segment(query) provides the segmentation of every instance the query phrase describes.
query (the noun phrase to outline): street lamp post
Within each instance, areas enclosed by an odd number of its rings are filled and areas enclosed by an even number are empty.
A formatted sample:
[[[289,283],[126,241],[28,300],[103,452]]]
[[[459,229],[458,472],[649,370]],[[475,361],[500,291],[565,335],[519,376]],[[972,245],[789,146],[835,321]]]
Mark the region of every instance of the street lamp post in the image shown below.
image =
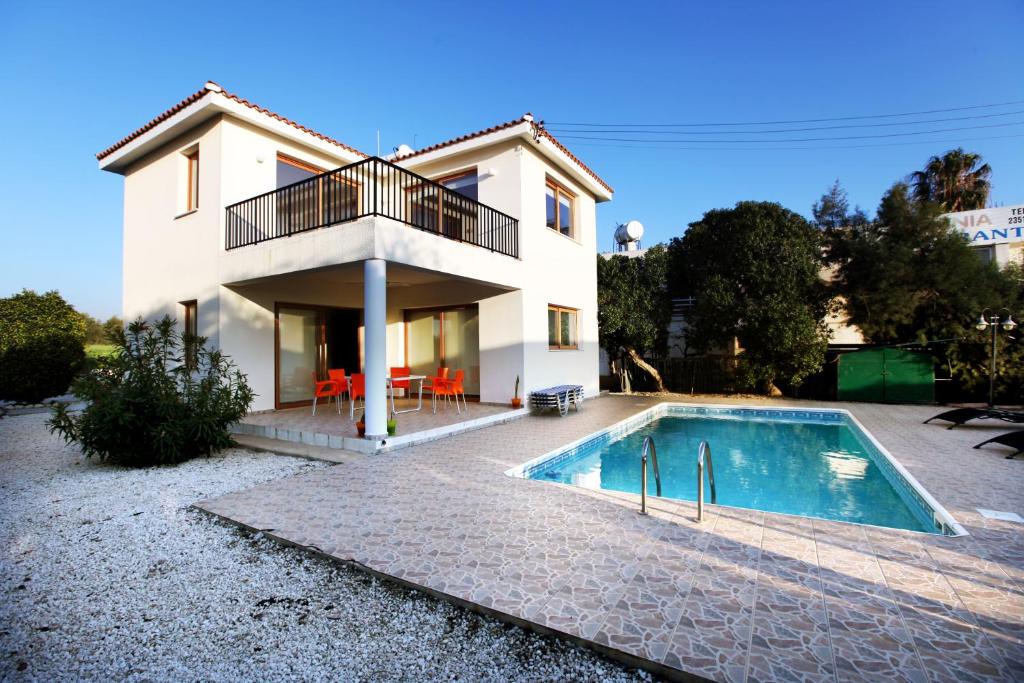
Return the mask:
[[[994,382],[996,373],[997,351],[997,331],[1000,326],[1005,332],[1010,332],[1017,327],[1017,323],[1012,319],[1012,313],[1005,307],[994,313],[990,308],[984,308],[975,326],[977,330],[982,332],[991,326],[991,346],[988,408],[994,407]],[[1000,321],[999,316],[1003,311],[1007,312],[1004,320]]]

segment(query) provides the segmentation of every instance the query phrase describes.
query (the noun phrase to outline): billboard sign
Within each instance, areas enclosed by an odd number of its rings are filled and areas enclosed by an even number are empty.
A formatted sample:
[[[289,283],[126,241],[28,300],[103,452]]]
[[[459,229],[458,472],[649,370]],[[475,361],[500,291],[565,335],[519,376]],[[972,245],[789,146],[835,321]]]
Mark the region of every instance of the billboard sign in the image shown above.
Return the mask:
[[[971,246],[977,246],[1024,242],[1024,205],[958,212],[945,214],[952,222],[955,228],[961,231],[967,238]]]

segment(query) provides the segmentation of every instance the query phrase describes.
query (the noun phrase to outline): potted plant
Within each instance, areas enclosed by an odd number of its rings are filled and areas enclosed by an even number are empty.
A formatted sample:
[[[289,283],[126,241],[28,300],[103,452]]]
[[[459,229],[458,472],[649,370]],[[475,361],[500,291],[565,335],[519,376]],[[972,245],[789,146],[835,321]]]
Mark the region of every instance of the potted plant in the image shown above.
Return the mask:
[[[393,411],[387,421],[387,432],[389,436],[395,436],[397,429],[397,423],[395,418],[395,414]]]
[[[521,407],[522,402],[518,395],[519,390],[520,378],[518,374],[515,381],[514,396],[511,401],[512,409],[517,409]]]

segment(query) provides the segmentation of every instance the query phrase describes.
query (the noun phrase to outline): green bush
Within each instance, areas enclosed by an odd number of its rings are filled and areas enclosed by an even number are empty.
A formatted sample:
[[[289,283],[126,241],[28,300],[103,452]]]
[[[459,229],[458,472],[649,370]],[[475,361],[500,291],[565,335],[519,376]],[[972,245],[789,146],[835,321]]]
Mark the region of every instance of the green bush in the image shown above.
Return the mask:
[[[49,424],[52,431],[79,445],[87,456],[97,455],[100,460],[138,467],[176,463],[223,449],[233,444],[228,427],[246,414],[254,397],[245,377],[223,353],[207,349],[205,338],[184,339],[176,331],[176,321],[167,316],[152,326],[139,319],[129,325],[127,331],[114,332],[117,352],[96,359],[96,368],[78,377],[73,386],[76,395],[90,402],[81,413],[72,413],[63,405],[55,406]]]
[[[84,362],[84,342],[86,327],[84,318],[54,290],[41,295],[29,290],[24,290],[19,294],[0,300],[0,399],[33,403],[65,393]]]

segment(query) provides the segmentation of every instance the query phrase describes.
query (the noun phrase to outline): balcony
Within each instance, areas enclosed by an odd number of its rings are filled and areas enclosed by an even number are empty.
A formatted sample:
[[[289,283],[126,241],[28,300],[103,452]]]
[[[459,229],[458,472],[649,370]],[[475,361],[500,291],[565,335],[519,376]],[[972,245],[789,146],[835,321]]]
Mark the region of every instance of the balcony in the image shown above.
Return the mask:
[[[378,157],[371,158],[327,172],[226,207],[226,249],[230,250],[372,216],[389,218],[416,229],[513,257],[518,258],[518,220],[499,211]]]

